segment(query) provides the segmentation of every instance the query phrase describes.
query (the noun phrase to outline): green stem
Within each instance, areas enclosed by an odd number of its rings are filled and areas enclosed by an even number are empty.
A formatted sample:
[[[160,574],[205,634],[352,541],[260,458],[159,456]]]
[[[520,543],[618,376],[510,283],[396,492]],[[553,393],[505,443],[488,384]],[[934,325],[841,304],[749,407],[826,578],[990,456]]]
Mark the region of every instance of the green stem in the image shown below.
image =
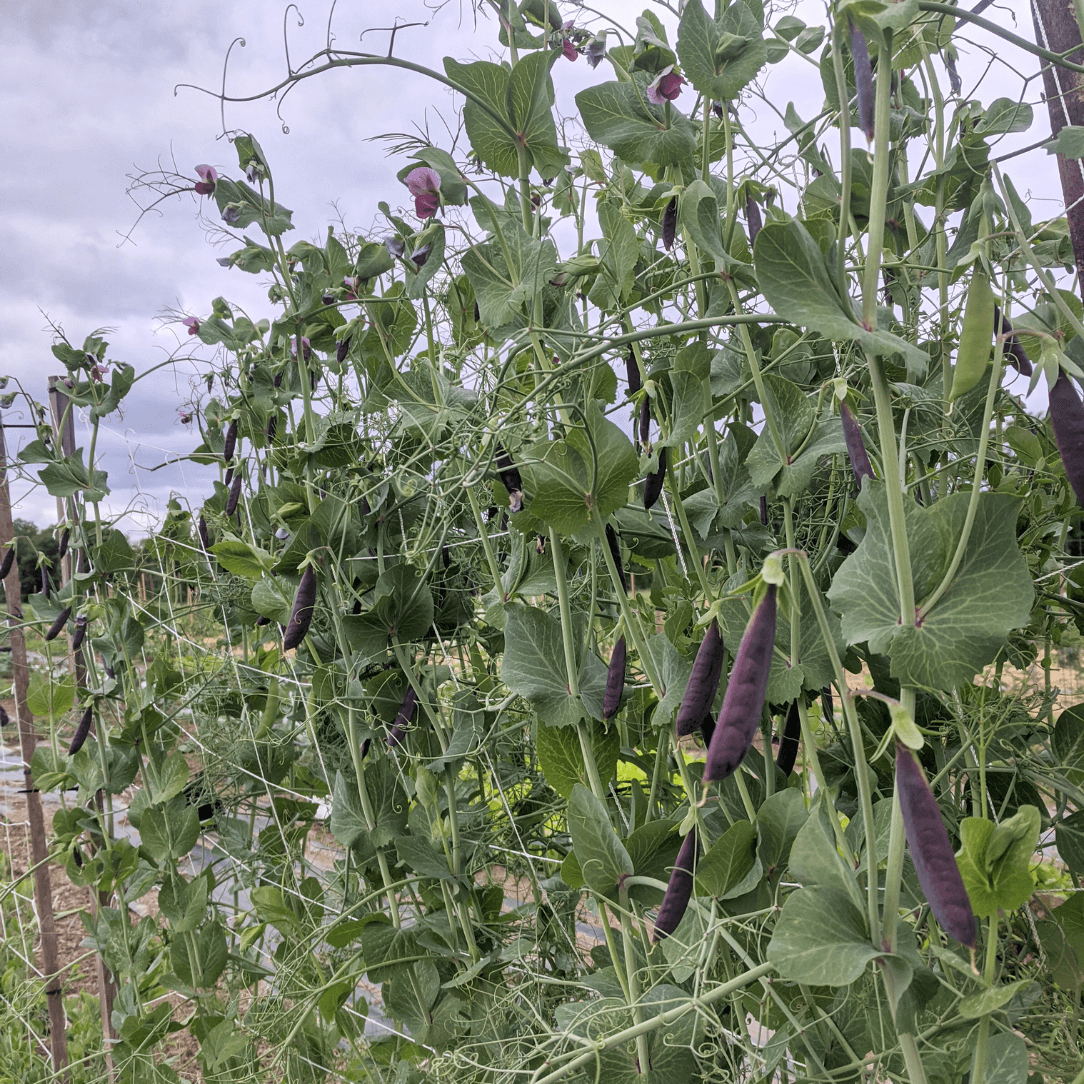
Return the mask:
[[[984,1084],[988,1047],[990,1017],[988,1013],[980,1019],[973,1060],[970,1080],[972,1084]],[[993,986],[996,976],[996,970],[998,939],[998,919],[996,913],[988,919],[986,954],[984,970],[984,978],[988,987]]]

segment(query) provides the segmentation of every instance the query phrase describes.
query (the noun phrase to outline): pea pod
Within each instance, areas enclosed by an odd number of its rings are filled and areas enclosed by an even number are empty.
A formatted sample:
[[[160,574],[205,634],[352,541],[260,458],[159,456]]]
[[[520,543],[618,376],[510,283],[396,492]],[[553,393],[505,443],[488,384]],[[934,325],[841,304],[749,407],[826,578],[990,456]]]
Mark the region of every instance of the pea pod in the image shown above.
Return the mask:
[[[672,934],[677,928],[688,906],[692,894],[694,877],[694,868],[699,850],[697,832],[695,826],[685,837],[669,879],[667,888],[657,914],[654,926],[653,941],[657,941]]]
[[[76,620],[76,628],[72,638],[72,648],[73,652],[78,651],[82,646],[86,633],[88,620],[85,615],[80,615]]]
[[[1002,314],[996,303],[994,307],[995,334],[1006,335],[1004,349],[1006,362],[1014,367],[1022,375],[1029,377],[1033,374],[1033,366],[1011,324]]]
[[[669,251],[673,246],[675,240],[678,214],[678,201],[676,196],[670,199],[664,211],[662,219],[662,241],[665,249]]]
[[[418,701],[418,697],[412,685],[409,685],[402,701],[393,727],[387,739],[387,744],[391,749],[401,744],[406,734],[407,729],[414,717]]]
[[[623,589],[627,595],[628,589],[628,581],[626,573],[623,567],[622,558],[617,535],[612,526],[607,524],[605,530],[606,540],[621,581]]]
[[[89,705],[86,709],[78,725],[68,750],[68,755],[73,756],[80,750],[85,742],[90,730],[93,719],[93,705]]]
[[[953,401],[974,388],[982,378],[990,361],[994,320],[994,296],[985,272],[976,266],[969,287],[949,400]]]
[[[228,517],[236,511],[240,496],[242,481],[242,477],[239,472],[234,479],[230,490],[225,509],[225,513]]]
[[[792,774],[798,750],[801,730],[800,721],[799,703],[796,699],[789,706],[776,760],[777,767],[788,777]]]
[[[0,564],[0,580],[5,579],[10,571],[15,557],[15,549],[13,544],[6,552],[3,559],[2,564]]]
[[[229,425],[224,442],[223,461],[228,464],[232,461],[236,444],[238,429],[238,423],[235,418]]]
[[[627,661],[627,649],[625,636],[621,636],[615,643],[608,668],[607,679],[603,703],[603,718],[607,720],[613,717],[619,709],[624,689]]]
[[[875,477],[858,423],[846,402],[842,402],[840,407],[843,432],[848,455],[857,483],[860,489],[865,477]]]
[[[938,922],[953,937],[963,945],[974,948],[976,944],[976,921],[937,801],[914,754],[903,743],[896,742],[896,778],[903,823],[908,844],[920,885]]]
[[[46,633],[44,638],[46,642],[50,642],[56,639],[59,634],[66,625],[71,613],[71,607],[69,606],[62,610],[54,622]]]
[[[657,502],[662,492],[666,469],[667,448],[661,447],[658,453],[658,467],[655,472],[647,476],[644,492],[644,507],[647,511]]]
[[[850,27],[852,51],[860,127],[870,142],[874,140],[875,114],[875,103],[873,73],[866,38],[859,26],[851,23]]]
[[[763,226],[763,223],[759,205],[753,196],[751,192],[747,192],[746,199],[746,214],[750,247],[755,243],[756,238]]]
[[[313,617],[317,583],[313,566],[309,565],[304,572],[296,593],[294,602],[283,639],[283,649],[288,650],[295,648],[301,643],[308,631]]]
[[[1084,506],[1084,406],[1072,381],[1062,371],[1049,394],[1050,416],[1058,449],[1070,484],[1080,503]]]
[[[675,728],[678,736],[685,736],[693,733],[702,723],[705,717],[709,715],[719,684],[725,651],[717,621],[713,620],[698,650],[690,677],[677,714]]]
[[[632,347],[630,346],[627,353],[626,360],[626,371],[628,387],[628,393],[630,397],[642,388],[642,380],[638,364]]]
[[[708,750],[703,776],[703,782],[723,781],[735,772],[751,745],[761,720],[775,640],[777,587],[769,583],[766,594],[755,610],[745,631],[734,662],[724,700]]]

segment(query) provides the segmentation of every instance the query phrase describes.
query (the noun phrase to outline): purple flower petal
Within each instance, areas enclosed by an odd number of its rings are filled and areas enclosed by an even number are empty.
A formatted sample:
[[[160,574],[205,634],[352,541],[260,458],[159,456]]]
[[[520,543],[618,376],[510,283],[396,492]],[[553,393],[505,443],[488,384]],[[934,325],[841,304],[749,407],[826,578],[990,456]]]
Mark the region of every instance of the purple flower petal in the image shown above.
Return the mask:
[[[425,265],[431,249],[431,244],[426,244],[413,252],[410,258],[419,268]]]
[[[397,238],[389,238],[385,241],[385,245],[390,255],[394,258],[401,258],[405,250],[403,242]]]
[[[193,316],[186,318],[181,323],[188,328],[188,335],[195,335],[199,333],[200,323],[199,319]]]
[[[311,349],[310,340],[306,337],[301,337],[301,341],[303,354],[305,360],[309,359],[311,355]],[[297,357],[297,341],[296,337],[291,340],[291,351],[293,356]]]
[[[426,166],[420,166],[408,172],[404,180],[411,194],[416,198],[425,194],[440,192],[441,179],[436,170]]]
[[[195,167],[196,173],[201,179],[195,186],[196,194],[209,195],[213,193],[217,179],[217,173],[215,169],[209,165],[202,164]]]
[[[562,52],[565,58],[573,62],[577,60],[579,54],[574,43],[570,39],[564,38],[562,44]]]
[[[675,72],[672,65],[661,71],[654,81],[646,89],[647,98],[654,104],[661,104],[665,101],[673,101],[679,96],[681,87],[685,82],[684,78]]]
[[[230,204],[222,211],[222,219],[228,224],[233,224],[240,220],[241,214],[241,209],[239,206]]]
[[[433,216],[440,207],[439,195],[434,192],[428,192],[415,196],[415,211],[418,217],[425,219]]]
[[[594,38],[588,42],[585,48],[585,55],[589,66],[594,70],[601,63],[606,51],[606,40],[604,36]]]

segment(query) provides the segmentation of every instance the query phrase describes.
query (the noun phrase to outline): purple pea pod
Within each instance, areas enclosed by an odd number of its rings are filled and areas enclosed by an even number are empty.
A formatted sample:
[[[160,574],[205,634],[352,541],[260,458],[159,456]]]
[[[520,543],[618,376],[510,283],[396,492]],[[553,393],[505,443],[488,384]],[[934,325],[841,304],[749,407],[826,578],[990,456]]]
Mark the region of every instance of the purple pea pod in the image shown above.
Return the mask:
[[[310,627],[314,611],[317,583],[313,565],[308,565],[305,570],[298,587],[283,639],[283,650],[295,649],[302,642]]]
[[[15,547],[13,545],[8,548],[0,565],[0,580],[6,579],[13,565],[15,554]]]
[[[198,533],[202,548],[206,551],[210,550],[210,541],[208,529],[204,515],[200,515],[198,522]]]
[[[62,610],[49,629],[46,633],[44,638],[46,642],[50,642],[56,639],[60,632],[64,629],[71,614],[71,607],[69,606]]]
[[[413,686],[409,685],[402,701],[392,730],[388,735],[387,744],[390,749],[399,746],[405,738],[407,728],[413,720],[418,701],[417,695]]]
[[[904,829],[920,885],[938,922],[955,940],[972,949],[976,944],[976,921],[936,799],[914,754],[903,743],[896,742],[896,777]]]
[[[615,643],[608,668],[607,679],[603,703],[603,718],[607,720],[616,715],[619,709],[625,684],[627,652],[625,636],[621,636]]]
[[[645,446],[648,444],[650,436],[650,425],[651,419],[650,400],[646,395],[642,400],[639,417],[639,439],[641,444]]]
[[[747,191],[746,202],[746,214],[750,246],[754,245],[757,236],[762,228],[763,224],[759,205],[752,195],[752,193]]]
[[[8,725],[10,721],[7,711],[0,704],[0,727],[4,727]]]
[[[691,898],[694,884],[694,869],[699,851],[697,831],[695,827],[686,835],[669,878],[668,885],[654,923],[653,941],[656,942],[674,933],[686,911]]]
[[[239,472],[233,480],[225,509],[225,513],[228,517],[233,514],[237,508],[241,491],[242,477]]]
[[[1074,385],[1064,372],[1060,372],[1057,380],[1049,394],[1050,416],[1058,449],[1070,484],[1079,502],[1084,506],[1084,406]]]
[[[626,573],[623,566],[618,537],[612,526],[608,523],[605,529],[605,533],[608,546],[624,590],[627,595],[628,590],[628,581]]]
[[[270,624],[270,619],[265,615],[260,615],[256,622],[256,626],[261,627],[266,626]]]
[[[767,527],[769,522],[768,511],[767,497],[763,495],[759,499],[759,516],[762,526]]]
[[[725,651],[717,620],[712,620],[695,658],[691,674],[676,717],[675,728],[678,736],[685,736],[693,733],[700,727],[706,717],[710,720],[710,712],[719,684]]]
[[[872,68],[865,35],[853,22],[851,26],[851,40],[860,127],[870,142],[874,140],[875,112],[874,88]]]
[[[723,781],[735,772],[751,746],[761,720],[775,640],[777,585],[769,584],[765,596],[755,610],[745,631],[734,662],[724,700],[708,750],[703,776],[704,783]]]
[[[848,455],[855,477],[860,489],[865,477],[875,477],[872,468],[857,421],[845,401],[841,405],[841,422]]]
[[[48,601],[51,591],[51,582],[46,568],[43,564],[41,568],[41,595]]]
[[[72,648],[73,652],[79,651],[85,638],[88,622],[86,615],[81,615],[76,618],[76,628],[72,638]]]
[[[338,341],[336,348],[336,360],[340,365],[344,362],[348,355],[351,343],[351,337],[348,336]]]
[[[89,734],[93,719],[93,703],[86,708],[86,709],[78,725],[68,750],[68,756],[73,756],[81,749]]]
[[[500,480],[509,494],[510,501],[509,510],[513,513],[521,511],[523,506],[523,487],[520,473],[510,455],[502,446],[498,444],[496,463]]]
[[[371,738],[366,738],[362,743],[360,749],[360,759],[364,760],[368,754],[371,744]]]
[[[791,702],[788,710],[776,760],[777,767],[788,777],[792,774],[797,755],[801,731],[799,705],[796,700]]]
[[[70,528],[65,527],[60,538],[58,548],[58,555],[59,559],[63,559],[67,553],[69,547],[70,535]]]
[[[675,195],[667,204],[662,217],[662,240],[664,248],[669,252],[672,248],[675,242],[678,214],[678,201]]]
[[[994,304],[995,334],[1006,336],[1004,348],[1008,362],[1022,375],[1029,378],[1033,373],[1033,367],[1010,323],[1002,314],[999,306]]]
[[[649,510],[657,502],[662,492],[666,471],[667,447],[661,447],[658,453],[658,466],[655,472],[646,477],[644,493],[644,509]]]
[[[642,386],[642,381],[640,371],[633,348],[629,346],[626,358],[626,368],[629,397],[639,391]]]
[[[230,423],[224,442],[223,461],[228,464],[232,461],[235,449],[238,430],[238,423],[236,419]]]

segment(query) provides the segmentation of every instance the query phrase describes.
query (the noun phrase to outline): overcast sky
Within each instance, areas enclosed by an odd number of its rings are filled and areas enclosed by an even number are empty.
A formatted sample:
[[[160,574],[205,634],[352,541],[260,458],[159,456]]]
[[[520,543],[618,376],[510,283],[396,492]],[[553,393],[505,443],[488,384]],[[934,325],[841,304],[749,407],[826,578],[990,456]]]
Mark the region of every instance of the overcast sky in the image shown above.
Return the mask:
[[[234,94],[254,93],[278,83],[285,71],[283,15],[294,67],[324,45],[331,3],[322,0],[297,6],[276,0],[95,0],[4,0],[0,27],[1,215],[0,372],[17,378],[38,400],[45,400],[47,375],[63,370],[50,353],[52,320],[77,344],[94,329],[109,327],[110,357],[146,372],[188,341],[165,317],[172,312],[207,315],[212,298],[222,294],[256,315],[272,315],[260,278],[220,267],[214,258],[231,250],[211,247],[195,196],[171,200],[136,225],[139,210],[126,193],[130,176],[160,167],[194,176],[194,165],[207,162],[236,177],[236,156],[224,138],[217,99],[176,85],[221,86],[223,59],[233,40],[227,86]],[[408,73],[370,67],[332,73],[301,84],[281,105],[289,135],[269,102],[227,106],[226,127],[256,134],[270,160],[281,201],[295,211],[288,240],[322,240],[330,222],[368,231],[380,199],[403,206],[408,193],[394,177],[404,159],[387,157],[386,144],[368,140],[384,132],[412,132],[427,124],[437,145],[450,145],[441,117],[456,127],[448,92]],[[197,507],[209,489],[209,471],[186,462],[159,467],[194,447],[198,436],[181,424],[178,412],[192,394],[194,366],[179,363],[137,383],[121,416],[106,418],[99,443],[113,492],[112,513],[129,512],[121,527],[133,535],[146,532],[173,492]],[[425,4],[420,0],[338,0],[331,31],[344,48],[356,48],[363,29],[415,21],[431,24],[399,31],[395,52],[439,70],[442,56],[489,58],[497,37],[491,23],[476,27],[469,0]],[[792,99],[807,120],[820,109],[823,95],[816,67],[797,59],[762,72],[761,83],[779,111]],[[1062,213],[1055,160],[1040,151],[1014,160],[1011,172],[1020,190],[1036,196],[1035,218]],[[1034,76],[1038,62],[973,30],[975,43],[996,46],[996,59],[977,95],[983,100],[1021,93],[1020,74]],[[559,110],[570,114],[577,90],[612,77],[605,64],[592,72],[583,59],[554,68]],[[43,489],[15,491],[16,513],[44,525],[55,521],[55,502]],[[1025,0],[1015,0],[986,12],[1030,39],[1033,31]],[[964,94],[971,93],[992,58],[983,49],[963,47]],[[743,109],[767,139],[783,127],[764,102],[752,98]],[[644,4],[626,0],[597,0],[596,6],[630,29]],[[1050,130],[1037,79],[1026,94],[1037,107],[1034,127],[1016,142],[1031,143]],[[359,47],[386,51],[388,32],[372,32]],[[820,22],[823,5],[807,0],[799,8],[810,22]],[[29,438],[23,430],[8,431],[9,455]],[[8,423],[28,420],[13,408],[4,414]],[[576,5],[561,3],[570,18]]]

